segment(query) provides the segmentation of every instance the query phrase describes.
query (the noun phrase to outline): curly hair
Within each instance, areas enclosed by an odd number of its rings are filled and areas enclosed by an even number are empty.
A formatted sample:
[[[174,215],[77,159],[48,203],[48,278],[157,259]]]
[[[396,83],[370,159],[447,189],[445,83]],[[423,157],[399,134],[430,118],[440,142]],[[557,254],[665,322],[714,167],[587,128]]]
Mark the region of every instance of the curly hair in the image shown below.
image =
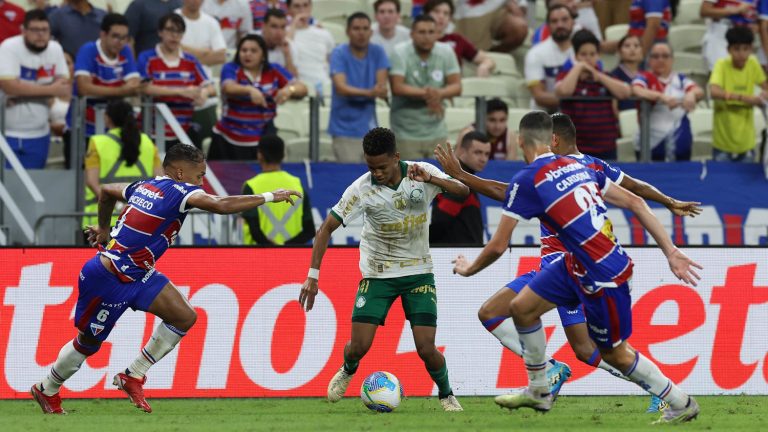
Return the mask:
[[[377,127],[370,130],[363,138],[363,149],[365,154],[369,156],[377,156],[382,154],[393,155],[396,151],[396,141],[395,134],[389,129],[381,127]]]

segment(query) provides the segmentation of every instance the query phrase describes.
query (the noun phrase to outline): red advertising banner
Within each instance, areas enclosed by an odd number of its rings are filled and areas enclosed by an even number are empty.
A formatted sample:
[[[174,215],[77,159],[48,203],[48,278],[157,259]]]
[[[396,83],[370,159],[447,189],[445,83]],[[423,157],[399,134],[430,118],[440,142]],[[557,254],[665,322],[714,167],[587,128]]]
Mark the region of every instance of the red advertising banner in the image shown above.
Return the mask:
[[[149,397],[257,397],[324,396],[329,379],[341,365],[343,348],[350,335],[350,318],[359,277],[357,249],[329,249],[322,265],[319,293],[313,311],[304,314],[297,301],[310,258],[310,249],[178,248],[170,250],[157,265],[187,297],[198,312],[198,321],[178,347],[150,370],[146,390]],[[737,393],[768,394],[768,252],[764,249],[689,249],[688,254],[705,266],[700,287],[681,286],[668,269],[663,255],[656,249],[628,249],[637,264],[633,284],[634,333],[629,342],[656,361],[667,375],[693,394]],[[95,253],[89,249],[0,249],[0,398],[26,398],[29,387],[44,376],[63,345],[76,335],[73,321],[79,269]],[[522,361],[502,347],[479,323],[475,313],[484,300],[518,274],[538,266],[537,248],[516,248],[478,276],[468,279],[452,275],[450,260],[460,253],[473,258],[480,249],[433,249],[439,313],[437,343],[447,358],[452,385],[457,394],[499,394],[526,383]],[[123,370],[137,355],[159,321],[148,313],[127,311],[101,349],[65,384],[63,397],[123,397],[111,384],[113,374]],[[386,370],[401,378],[407,395],[430,395],[437,391],[416,352],[408,324],[397,301],[355,377],[349,395],[356,395],[363,378],[375,370]],[[555,312],[544,317],[549,337],[548,353],[572,366],[574,375],[562,394],[638,394],[639,388],[578,362],[566,341]]]

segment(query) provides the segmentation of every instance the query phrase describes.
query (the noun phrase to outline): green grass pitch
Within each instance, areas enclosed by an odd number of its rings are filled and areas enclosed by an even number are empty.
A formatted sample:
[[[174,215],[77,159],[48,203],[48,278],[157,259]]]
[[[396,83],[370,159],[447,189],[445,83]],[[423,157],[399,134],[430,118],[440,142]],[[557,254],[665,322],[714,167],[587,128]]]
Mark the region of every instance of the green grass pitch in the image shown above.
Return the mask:
[[[154,412],[145,415],[125,400],[64,400],[64,406],[70,413],[65,416],[45,416],[32,400],[0,401],[0,432],[71,431],[115,432],[124,430],[139,431],[370,431],[527,431],[619,431],[660,430],[649,424],[659,416],[644,413],[649,398],[636,396],[585,397],[579,396],[560,396],[552,412],[541,414],[528,410],[509,411],[498,408],[490,397],[460,397],[465,411],[460,413],[446,413],[442,411],[436,398],[407,398],[394,413],[379,414],[368,411],[357,398],[347,398],[334,405],[320,399],[150,399]],[[719,431],[732,430],[747,432],[768,430],[768,396],[699,396],[698,400],[702,410],[699,418],[688,424],[676,426],[675,431]]]

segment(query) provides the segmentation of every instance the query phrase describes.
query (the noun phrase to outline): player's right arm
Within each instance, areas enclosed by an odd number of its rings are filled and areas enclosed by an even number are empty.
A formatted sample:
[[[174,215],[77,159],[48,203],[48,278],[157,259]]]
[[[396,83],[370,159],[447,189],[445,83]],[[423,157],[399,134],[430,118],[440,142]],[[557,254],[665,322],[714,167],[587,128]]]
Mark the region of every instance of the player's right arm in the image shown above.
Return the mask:
[[[196,208],[218,214],[229,214],[240,213],[259,206],[267,202],[287,202],[294,205],[294,197],[302,198],[302,194],[296,191],[280,189],[271,192],[254,195],[242,195],[228,196],[224,197],[205,193],[199,193],[191,194],[187,200],[187,206]]]
[[[93,246],[106,243],[109,239],[110,225],[113,212],[117,201],[126,202],[125,190],[132,184],[126,183],[113,183],[101,185],[98,195],[98,226],[88,226],[85,231],[90,245]]]
[[[621,186],[609,183],[609,187],[603,191],[603,196],[608,203],[632,211],[638,219],[643,227],[648,231],[657,243],[668,260],[670,268],[678,279],[695,287],[700,277],[692,267],[703,268],[702,266],[694,262],[675,246],[662,225],[655,216],[644,200]]]
[[[487,267],[493,263],[506,251],[509,246],[512,234],[518,222],[517,219],[504,215],[501,219],[497,229],[490,241],[485,245],[480,254],[471,264],[463,255],[459,255],[453,262],[454,266],[453,273],[466,277],[474,275]]]
[[[313,307],[315,297],[318,291],[318,286],[319,270],[332,233],[341,226],[341,222],[333,213],[329,213],[325,220],[317,231],[313,245],[312,252],[310,270],[301,290],[299,300],[300,304],[306,311],[310,311]]]
[[[510,185],[507,183],[499,182],[494,180],[484,179],[468,173],[464,171],[453,151],[449,142],[444,146],[438,144],[434,152],[435,156],[442,166],[445,173],[464,184],[474,191],[487,196],[498,201],[504,201],[507,189]]]

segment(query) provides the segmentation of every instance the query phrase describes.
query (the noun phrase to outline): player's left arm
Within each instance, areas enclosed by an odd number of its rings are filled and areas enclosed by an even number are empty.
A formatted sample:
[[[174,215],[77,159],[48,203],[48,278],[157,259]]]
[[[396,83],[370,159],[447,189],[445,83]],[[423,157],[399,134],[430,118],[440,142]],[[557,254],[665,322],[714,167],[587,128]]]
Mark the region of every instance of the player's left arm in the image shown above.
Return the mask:
[[[603,196],[608,203],[632,211],[646,230],[651,234],[668,260],[670,268],[678,279],[695,287],[700,277],[692,267],[703,268],[702,266],[694,262],[675,246],[662,225],[652,212],[644,200],[619,185],[608,183],[603,191]]]
[[[504,215],[501,219],[497,229],[490,241],[485,246],[478,257],[474,261],[470,263],[463,255],[459,255],[453,262],[454,266],[453,273],[466,277],[474,275],[487,267],[496,261],[507,249],[513,232],[518,222],[517,220],[511,217]]]
[[[408,164],[408,177],[413,180],[434,185],[446,192],[461,197],[465,197],[469,195],[470,189],[462,183],[456,180],[448,178],[444,178],[434,175],[419,164]]]
[[[228,196],[224,197],[205,193],[195,193],[188,196],[187,203],[188,206],[218,214],[229,214],[240,213],[259,206],[267,202],[287,202],[293,205],[295,197],[302,198],[302,194],[296,191],[279,189],[272,192],[254,195],[242,195]]]
[[[689,216],[694,217],[702,212],[699,202],[694,202],[680,201],[666,195],[654,186],[644,181],[632,177],[624,173],[624,175],[619,183],[622,187],[644,199],[653,201],[663,205],[676,215],[681,216]]]

